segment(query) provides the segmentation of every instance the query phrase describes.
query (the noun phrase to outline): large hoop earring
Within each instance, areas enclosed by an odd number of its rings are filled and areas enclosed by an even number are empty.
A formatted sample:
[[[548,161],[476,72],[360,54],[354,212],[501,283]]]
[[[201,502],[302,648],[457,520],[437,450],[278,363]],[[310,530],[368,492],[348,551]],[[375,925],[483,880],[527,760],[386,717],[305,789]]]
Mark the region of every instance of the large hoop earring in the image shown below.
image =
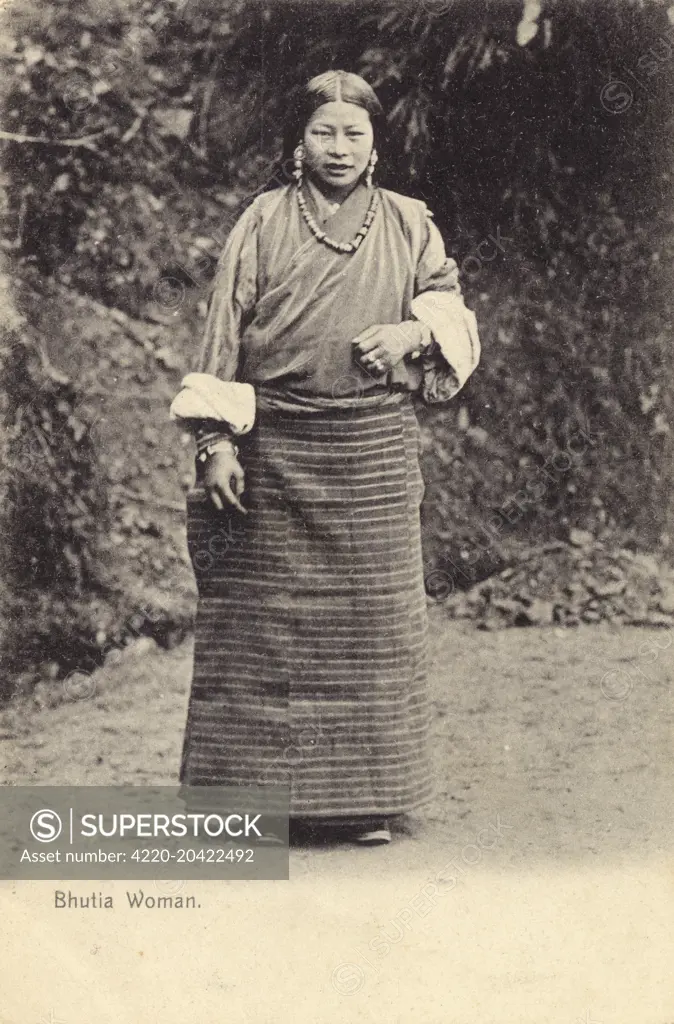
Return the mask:
[[[294,167],[293,174],[298,189],[302,187],[303,181],[303,165],[305,157],[305,150],[303,145],[299,144],[293,152]]]
[[[367,166],[365,180],[368,188],[373,188],[373,172],[378,160],[378,155],[375,149],[373,149]]]

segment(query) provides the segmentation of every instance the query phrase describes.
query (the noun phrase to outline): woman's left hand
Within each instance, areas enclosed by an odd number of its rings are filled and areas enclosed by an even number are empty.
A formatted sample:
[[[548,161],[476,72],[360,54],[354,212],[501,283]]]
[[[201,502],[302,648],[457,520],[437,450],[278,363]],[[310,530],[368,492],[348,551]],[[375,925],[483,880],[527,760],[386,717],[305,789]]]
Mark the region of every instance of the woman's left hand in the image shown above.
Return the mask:
[[[420,324],[415,321],[405,321],[400,324],[380,324],[369,327],[352,341],[354,358],[367,372],[382,375],[388,373],[404,356],[418,349],[421,335]]]

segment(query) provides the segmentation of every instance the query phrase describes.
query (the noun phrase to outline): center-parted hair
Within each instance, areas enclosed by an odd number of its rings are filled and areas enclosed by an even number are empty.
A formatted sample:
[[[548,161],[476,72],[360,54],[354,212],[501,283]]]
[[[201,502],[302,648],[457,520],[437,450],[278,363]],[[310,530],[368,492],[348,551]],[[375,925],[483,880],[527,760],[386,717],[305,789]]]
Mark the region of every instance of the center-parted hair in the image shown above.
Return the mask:
[[[380,101],[371,86],[360,75],[342,70],[329,70],[314,77],[298,90],[290,104],[284,126],[282,154],[274,170],[273,179],[267,184],[267,189],[286,184],[292,180],[293,152],[303,138],[306,126],[313,113],[326,103],[338,101],[355,104],[367,111],[373,127],[374,143],[380,156],[385,146],[385,132],[386,120]]]
[[[313,113],[326,103],[338,101],[355,104],[368,112],[373,126],[375,145],[380,144],[385,122],[382,106],[372,87],[361,76],[341,70],[330,70],[312,78],[298,94],[288,113],[284,133],[282,159],[291,158],[294,149],[302,139],[307,124]]]

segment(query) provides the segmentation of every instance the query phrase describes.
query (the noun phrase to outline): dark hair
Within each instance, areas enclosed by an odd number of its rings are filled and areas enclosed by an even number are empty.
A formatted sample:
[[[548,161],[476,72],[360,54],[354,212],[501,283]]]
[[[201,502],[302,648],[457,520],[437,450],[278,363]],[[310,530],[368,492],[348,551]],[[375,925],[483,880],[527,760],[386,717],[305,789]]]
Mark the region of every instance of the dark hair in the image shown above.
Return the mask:
[[[302,139],[306,125],[313,113],[323,105],[330,102],[339,101],[356,104],[368,112],[373,128],[374,142],[380,157],[385,145],[385,134],[386,120],[380,101],[371,86],[359,75],[341,70],[330,70],[314,77],[293,96],[285,122],[281,157],[275,165],[272,178],[265,190],[284,185],[290,182],[293,165],[293,151]]]

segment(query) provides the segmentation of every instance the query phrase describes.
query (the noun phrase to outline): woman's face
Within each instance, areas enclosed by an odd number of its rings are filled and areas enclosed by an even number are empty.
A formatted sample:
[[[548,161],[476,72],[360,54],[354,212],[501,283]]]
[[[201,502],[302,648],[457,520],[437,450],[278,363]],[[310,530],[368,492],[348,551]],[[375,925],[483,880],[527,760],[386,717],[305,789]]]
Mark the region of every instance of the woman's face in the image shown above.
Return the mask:
[[[347,191],[354,186],[367,167],[373,146],[373,129],[368,112],[358,105],[341,101],[333,101],[324,104],[313,113],[306,126],[303,139],[308,170],[321,184],[336,192]]]

